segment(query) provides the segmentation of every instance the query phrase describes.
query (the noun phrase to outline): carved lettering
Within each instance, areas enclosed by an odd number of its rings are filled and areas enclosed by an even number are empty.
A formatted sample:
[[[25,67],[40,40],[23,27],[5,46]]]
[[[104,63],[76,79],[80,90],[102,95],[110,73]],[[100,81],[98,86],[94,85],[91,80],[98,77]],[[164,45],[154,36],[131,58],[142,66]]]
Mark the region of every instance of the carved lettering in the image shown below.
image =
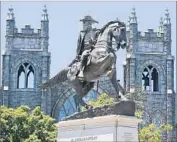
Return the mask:
[[[124,132],[124,140],[128,142],[128,141],[132,141],[134,138],[132,134],[133,133],[128,132]]]
[[[71,142],[83,142],[94,141],[98,139],[98,136],[90,136],[86,137],[78,138],[71,139]]]

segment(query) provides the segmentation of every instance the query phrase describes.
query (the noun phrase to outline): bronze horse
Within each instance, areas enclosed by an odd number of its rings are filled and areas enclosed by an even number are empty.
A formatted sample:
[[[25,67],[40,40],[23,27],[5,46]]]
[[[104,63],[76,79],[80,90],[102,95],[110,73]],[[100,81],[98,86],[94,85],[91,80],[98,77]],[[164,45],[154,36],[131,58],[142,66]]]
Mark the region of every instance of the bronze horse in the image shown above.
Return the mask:
[[[126,46],[126,27],[124,23],[119,21],[110,21],[100,30],[98,35],[96,44],[95,44],[93,49],[90,51],[86,66],[83,72],[83,78],[81,81],[78,76],[80,72],[80,61],[72,63],[72,65],[65,69],[59,72],[59,73],[56,77],[55,75],[56,80],[64,81],[68,81],[71,85],[76,91],[78,96],[78,103],[88,109],[92,107],[87,104],[81,99],[88,94],[88,93],[94,86],[95,81],[99,80],[102,76],[108,76],[110,79],[116,91],[117,95],[118,96],[114,96],[114,98],[117,102],[119,97],[119,90],[116,75],[116,61],[117,57],[116,55],[116,51],[121,48],[124,49]],[[48,86],[50,82],[46,83],[42,86],[44,87]]]

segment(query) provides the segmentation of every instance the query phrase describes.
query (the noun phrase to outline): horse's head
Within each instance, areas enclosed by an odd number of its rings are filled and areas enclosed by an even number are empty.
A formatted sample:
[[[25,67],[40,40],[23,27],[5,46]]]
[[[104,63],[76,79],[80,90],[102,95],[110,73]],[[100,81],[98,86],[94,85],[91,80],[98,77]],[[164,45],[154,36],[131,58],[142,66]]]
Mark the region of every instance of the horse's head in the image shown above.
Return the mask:
[[[112,28],[111,27],[112,31],[112,35],[115,40],[115,41],[117,44],[117,49],[119,49],[121,47],[123,50],[125,48],[127,43],[126,32],[126,25],[122,22],[118,21],[116,22],[111,26]]]
[[[98,44],[102,42],[107,42],[108,46],[116,45],[117,50],[118,49],[121,47],[122,49],[126,48],[127,41],[126,34],[126,25],[124,23],[117,20],[115,21],[111,21],[106,24],[101,30],[100,28],[99,35],[97,41]]]

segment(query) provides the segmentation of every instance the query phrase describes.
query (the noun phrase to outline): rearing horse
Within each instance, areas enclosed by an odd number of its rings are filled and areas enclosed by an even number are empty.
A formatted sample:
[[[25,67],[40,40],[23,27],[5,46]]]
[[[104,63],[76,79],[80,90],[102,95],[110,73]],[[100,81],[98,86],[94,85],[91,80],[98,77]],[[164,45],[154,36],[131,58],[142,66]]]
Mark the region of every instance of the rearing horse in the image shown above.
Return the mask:
[[[84,82],[81,81],[78,77],[78,73],[80,69],[80,62],[76,62],[66,69],[62,70],[55,78],[57,78],[57,80],[68,81],[71,85],[76,91],[78,96],[78,100],[79,104],[83,106],[87,109],[91,107],[82,100],[83,97],[87,95],[87,94],[94,86],[94,82],[98,80],[103,76],[108,76],[110,79],[116,91],[117,95],[118,96],[113,96],[116,101],[118,101],[119,94],[119,90],[116,75],[116,61],[117,57],[116,55],[116,51],[120,48],[124,49],[126,46],[126,27],[124,23],[119,21],[110,21],[101,29],[98,36],[97,41],[92,50],[88,59],[88,63],[85,68],[83,74],[83,78]],[[52,85],[52,82],[48,82],[42,86],[47,86]],[[114,44],[116,47],[115,49],[113,46]]]

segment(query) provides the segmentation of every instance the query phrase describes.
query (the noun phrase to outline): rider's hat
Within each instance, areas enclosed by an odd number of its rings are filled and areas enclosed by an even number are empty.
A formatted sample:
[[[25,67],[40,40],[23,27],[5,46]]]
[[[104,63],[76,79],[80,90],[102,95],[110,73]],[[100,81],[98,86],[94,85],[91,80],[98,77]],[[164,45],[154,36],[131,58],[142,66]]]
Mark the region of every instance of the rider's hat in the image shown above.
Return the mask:
[[[85,18],[80,20],[80,21],[85,22],[86,21],[90,21],[92,23],[99,23],[90,16],[88,15],[84,17]]]

